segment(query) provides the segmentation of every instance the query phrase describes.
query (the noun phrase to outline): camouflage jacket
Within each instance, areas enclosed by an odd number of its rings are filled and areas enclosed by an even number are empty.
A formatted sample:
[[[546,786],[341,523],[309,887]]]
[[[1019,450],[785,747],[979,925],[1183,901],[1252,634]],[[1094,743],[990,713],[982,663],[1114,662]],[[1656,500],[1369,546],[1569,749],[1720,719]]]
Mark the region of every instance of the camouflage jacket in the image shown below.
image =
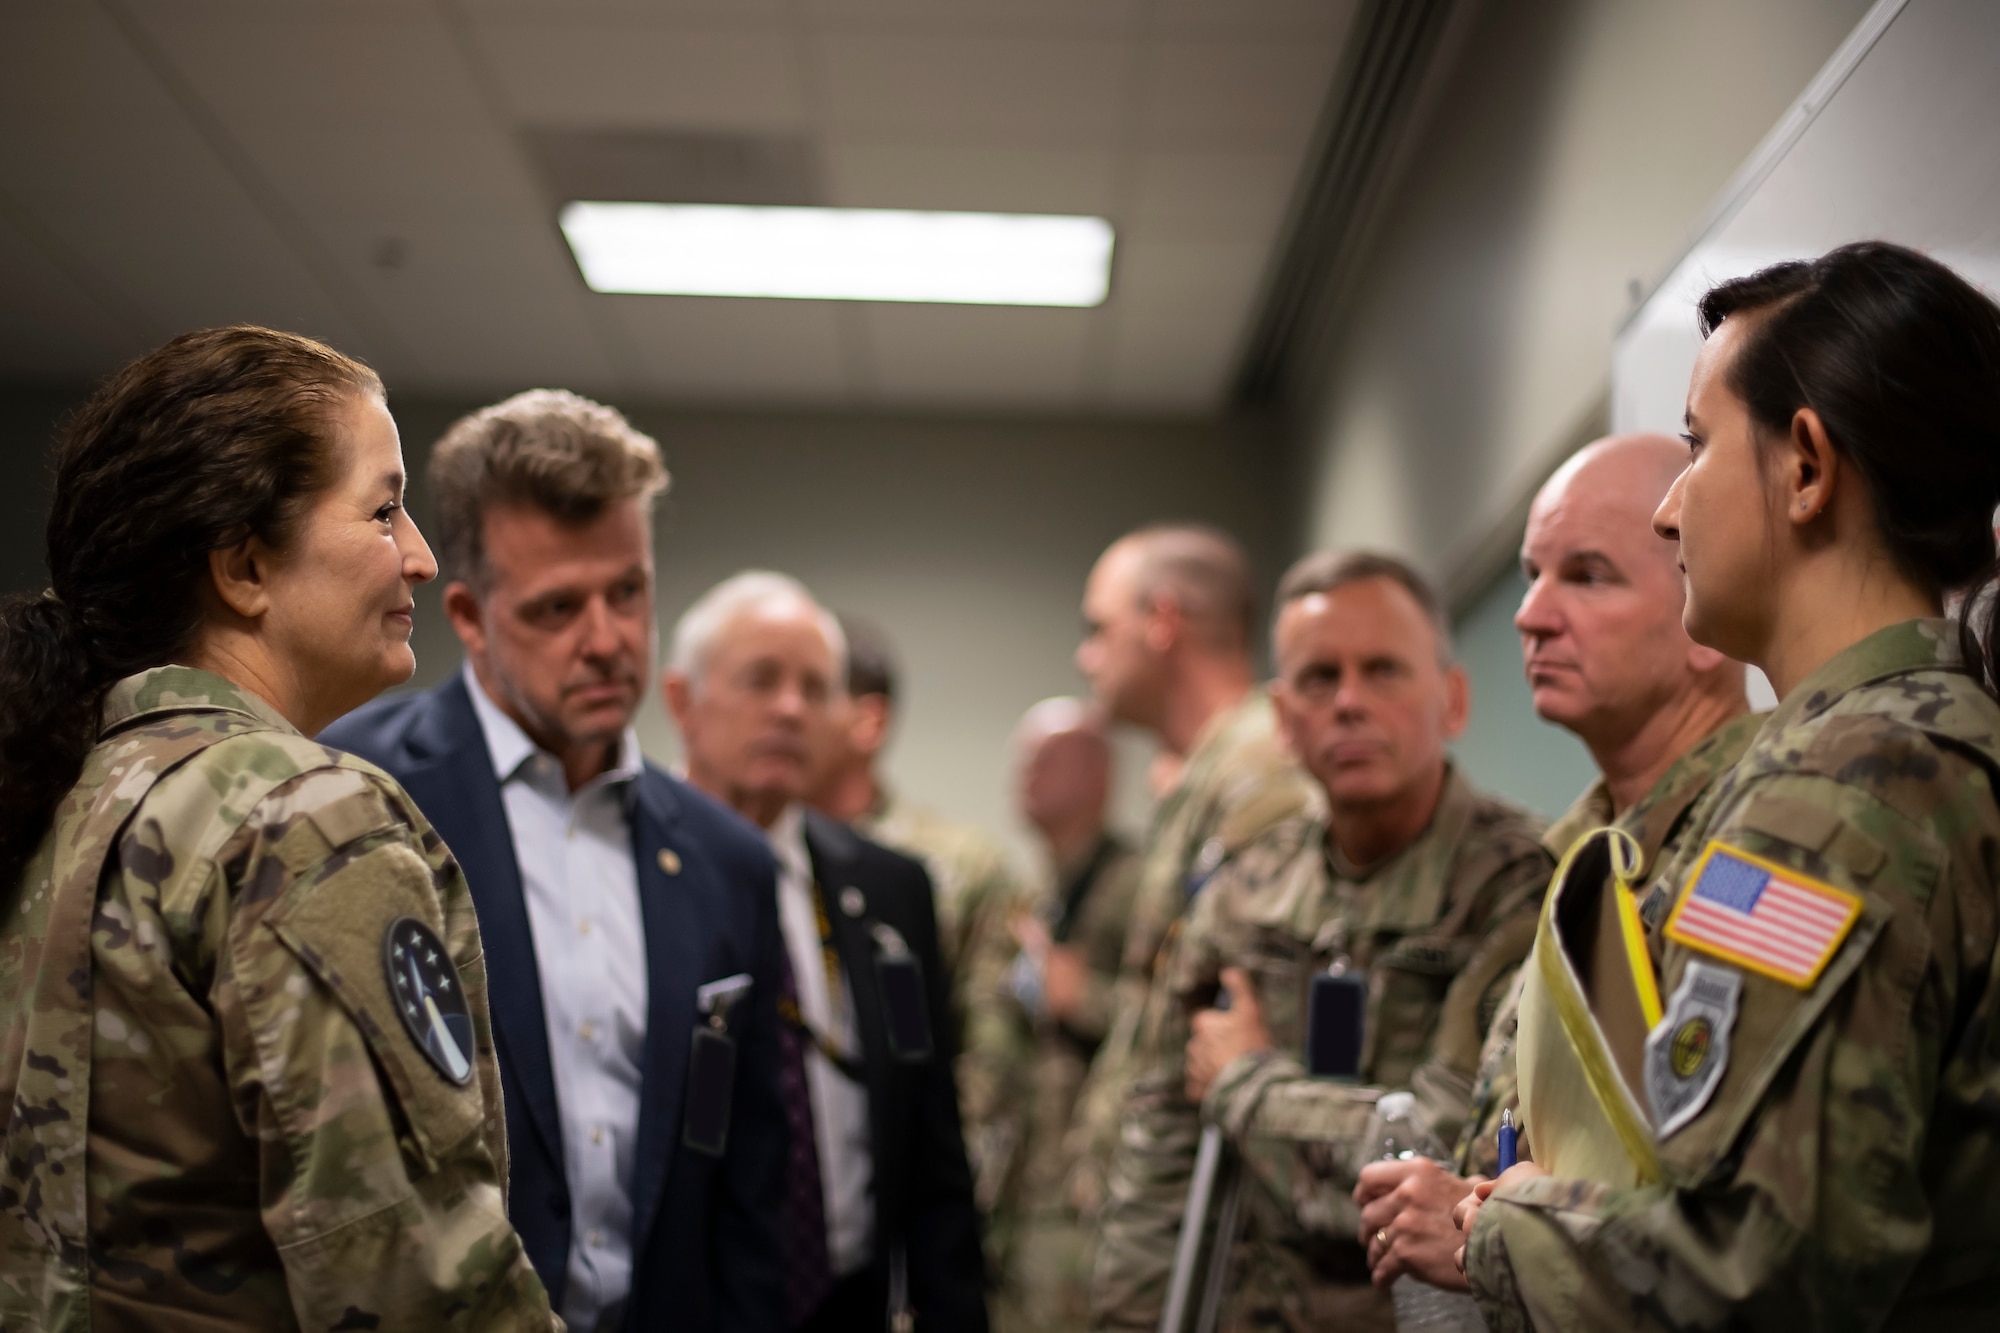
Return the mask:
[[[1076,1165],[1066,1144],[1067,1132],[1089,1062],[1107,1030],[1140,868],[1138,855],[1118,837],[1106,833],[1083,864],[1064,867],[1038,898],[1037,913],[1054,927],[1061,922],[1062,943],[1078,951],[1086,966],[1086,991],[1076,1015],[1062,1023],[1043,1012],[1034,1018],[1035,1046],[1030,1139],[1019,1188],[1028,1207],[1067,1210],[1067,1180]]]
[[[1957,1328],[1987,1323],[2000,1303],[2000,1061],[2000,911],[1995,882],[2000,836],[2000,708],[1962,664],[1953,625],[1928,619],[1888,627],[1840,653],[1787,695],[1738,765],[1719,781],[1641,908],[1666,1010],[1660,1025],[1664,1102],[1655,1102],[1654,1042],[1636,1104],[1653,1107],[1651,1182],[1619,1189],[1587,1180],[1533,1179],[1495,1192],[1468,1239],[1467,1273],[1494,1329]],[[1678,913],[1709,881],[1717,856],[1730,866],[1758,863],[1774,872],[1758,891],[1800,886],[1854,914],[1846,931],[1805,946],[1823,965],[1811,979],[1788,979],[1770,966],[1768,942],[1730,957],[1692,935]],[[1707,1041],[1681,1041],[1692,993],[1708,1008]]]
[[[1141,852],[1141,863],[1108,1030],[1092,1061],[1073,1123],[1073,1203],[1083,1212],[1100,1205],[1109,1164],[1118,1139],[1130,1082],[1152,1057],[1139,1047],[1147,1000],[1162,954],[1193,897],[1224,862],[1273,826],[1311,806],[1310,781],[1282,745],[1269,697],[1257,689],[1211,720],[1187,756],[1176,785],[1156,806]]]
[[[1376,1154],[1366,1135],[1380,1090],[1414,1087],[1433,1130],[1454,1139],[1465,1109],[1484,1030],[1530,941],[1536,908],[1551,866],[1531,816],[1480,792],[1451,769],[1430,825],[1416,843],[1364,873],[1341,867],[1322,818],[1301,816],[1273,830],[1222,870],[1199,900],[1149,1018],[1149,1048],[1161,1052],[1161,1064],[1137,1086],[1114,1174],[1113,1197],[1150,1196],[1177,1213],[1183,1206],[1201,1120],[1222,1124],[1245,1174],[1244,1214],[1225,1307],[1243,1319],[1315,1326],[1331,1318],[1366,1326],[1387,1312],[1367,1281],[1350,1193],[1360,1165]],[[1224,966],[1244,967],[1256,987],[1274,1047],[1225,1068],[1198,1109],[1182,1094],[1190,1017],[1211,1000]],[[1369,977],[1361,1087],[1310,1078],[1303,1067],[1307,999],[1312,976],[1342,957]],[[1154,1282],[1127,1278],[1130,1308],[1157,1319],[1165,1272]]]
[[[1649,876],[1676,854],[1702,796],[1742,757],[1762,723],[1763,715],[1744,713],[1723,724],[1674,763],[1624,816],[1614,820],[1609,792],[1600,778],[1544,833],[1544,845],[1558,862],[1579,837],[1612,823],[1633,835],[1642,851],[1641,878]],[[1515,1046],[1523,968],[1516,976],[1488,1031],[1475,1080],[1470,1110],[1455,1153],[1459,1175],[1494,1175],[1498,1166],[1498,1128],[1503,1110],[1518,1110]],[[1518,1147],[1522,1159],[1532,1158],[1529,1126],[1522,1125]]]
[[[1029,907],[1028,895],[1003,847],[983,830],[886,793],[875,809],[854,823],[863,836],[923,861],[934,887],[942,958],[951,972],[953,1009],[961,1032],[955,1069],[968,1154],[975,1176],[975,1194],[983,1212],[993,1212],[1015,1167],[1024,1134],[1033,1040],[1026,1015],[1013,1000],[1006,980],[1017,950],[1009,917]]]
[[[106,699],[102,736],[0,917],[0,1096],[8,1108],[0,1182],[0,1329],[470,1329],[559,1329],[504,1209],[505,1137],[478,935],[467,888],[447,849],[397,785],[377,769],[306,740],[263,702],[210,673],[164,666],[121,681]],[[404,1021],[389,978],[390,931],[434,936],[449,955],[426,972],[459,1028],[429,1010],[443,1038],[429,1055]]]

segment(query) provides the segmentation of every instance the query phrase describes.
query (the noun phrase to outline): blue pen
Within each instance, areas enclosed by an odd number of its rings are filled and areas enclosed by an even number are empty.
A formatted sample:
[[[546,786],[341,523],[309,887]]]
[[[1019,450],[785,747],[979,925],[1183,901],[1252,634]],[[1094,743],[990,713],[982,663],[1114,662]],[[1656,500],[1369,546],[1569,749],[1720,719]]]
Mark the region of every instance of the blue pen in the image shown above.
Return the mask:
[[[1502,1173],[1517,1163],[1517,1133],[1511,1109],[1507,1109],[1503,1111],[1498,1134],[1498,1168]]]

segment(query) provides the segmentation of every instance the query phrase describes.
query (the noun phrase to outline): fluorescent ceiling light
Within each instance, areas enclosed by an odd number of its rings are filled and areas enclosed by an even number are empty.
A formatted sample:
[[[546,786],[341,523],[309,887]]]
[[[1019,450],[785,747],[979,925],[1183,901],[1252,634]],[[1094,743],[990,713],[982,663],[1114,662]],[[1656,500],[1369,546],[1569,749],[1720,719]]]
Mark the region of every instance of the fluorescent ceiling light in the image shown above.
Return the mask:
[[[572,201],[561,210],[560,223],[587,284],[595,291],[616,293],[1086,307],[1099,305],[1107,295],[1114,229],[1098,217],[861,209]]]

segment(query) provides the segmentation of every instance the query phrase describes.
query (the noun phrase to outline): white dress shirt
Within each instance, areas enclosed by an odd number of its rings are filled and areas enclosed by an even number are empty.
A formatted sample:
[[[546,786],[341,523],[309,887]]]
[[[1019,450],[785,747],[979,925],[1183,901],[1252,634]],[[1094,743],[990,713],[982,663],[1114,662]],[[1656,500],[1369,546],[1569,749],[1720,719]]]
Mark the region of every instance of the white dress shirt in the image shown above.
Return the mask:
[[[621,738],[615,765],[571,794],[560,761],[537,746],[487,695],[468,666],[464,674],[500,787],[525,897],[543,1002],[572,1215],[565,1295],[560,1312],[570,1328],[589,1333],[606,1307],[627,1297],[632,1271],[633,1181],[649,983],[628,803],[631,783],[643,769],[636,735],[629,727]]]
[[[846,1276],[870,1263],[874,1216],[870,1114],[865,1086],[847,1077],[814,1046],[806,1051],[806,1074],[822,1183],[829,1264],[835,1276]],[[828,1038],[845,1057],[861,1059],[850,984],[843,971],[839,996],[831,994],[814,900],[814,881],[800,806],[792,805],[766,833],[777,861],[780,923],[796,983],[801,1014],[811,1027]]]

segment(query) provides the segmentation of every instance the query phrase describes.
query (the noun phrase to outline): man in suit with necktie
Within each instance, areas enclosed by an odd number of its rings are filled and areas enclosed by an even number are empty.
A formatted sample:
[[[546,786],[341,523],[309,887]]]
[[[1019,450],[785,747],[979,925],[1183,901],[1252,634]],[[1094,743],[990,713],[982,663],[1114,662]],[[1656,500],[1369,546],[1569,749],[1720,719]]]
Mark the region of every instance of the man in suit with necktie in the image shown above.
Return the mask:
[[[795,1326],[813,1333],[983,1333],[987,1326],[980,1230],[963,1142],[953,1070],[955,1035],[930,883],[920,864],[804,807],[802,798],[832,746],[831,696],[844,685],[845,645],[839,625],[795,579],[754,571],[724,581],[692,605],[676,626],[664,683],[668,704],[684,739],[689,780],[762,826],[778,861],[780,915],[792,978],[780,1008],[786,1028],[788,1109],[795,1129],[788,1201],[788,1297]]]
[[[456,422],[434,450],[428,472],[450,621],[466,649],[466,666],[436,690],[378,701],[337,722],[320,739],[379,763],[407,788],[458,858],[470,885],[483,939],[510,1144],[509,1213],[556,1308],[581,1333],[661,1329],[772,1333],[785,1326],[781,1224],[789,1136],[782,1097],[777,1003],[785,975],[771,855],[756,830],[717,803],[643,760],[630,724],[651,671],[653,639],[652,503],[668,482],[656,444],[610,409],[561,391],[532,390]]]

